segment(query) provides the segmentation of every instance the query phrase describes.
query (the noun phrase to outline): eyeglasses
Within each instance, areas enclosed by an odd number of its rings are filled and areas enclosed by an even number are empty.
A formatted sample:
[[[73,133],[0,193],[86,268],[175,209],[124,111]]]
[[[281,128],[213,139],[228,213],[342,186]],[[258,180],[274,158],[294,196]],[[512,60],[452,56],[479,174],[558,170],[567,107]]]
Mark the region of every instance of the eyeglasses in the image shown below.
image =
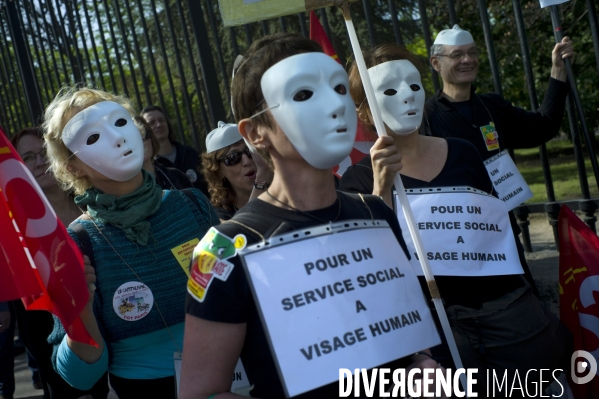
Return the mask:
[[[31,152],[29,152],[25,155],[22,158],[24,163],[29,166],[34,166],[37,160],[38,156],[41,156],[43,164],[44,163],[45,163],[47,158],[46,151],[45,147],[38,152],[37,153]]]
[[[436,56],[443,57],[447,57],[453,60],[459,60],[463,59],[467,54],[469,58],[474,59],[478,59],[479,55],[481,54],[480,50],[476,49],[467,52],[463,52],[459,51],[446,55],[447,54],[436,54]]]
[[[240,163],[242,159],[242,155],[245,154],[248,158],[252,158],[250,150],[247,147],[243,150],[230,153],[219,159],[219,162],[223,162],[227,166],[232,166],[236,165]]]

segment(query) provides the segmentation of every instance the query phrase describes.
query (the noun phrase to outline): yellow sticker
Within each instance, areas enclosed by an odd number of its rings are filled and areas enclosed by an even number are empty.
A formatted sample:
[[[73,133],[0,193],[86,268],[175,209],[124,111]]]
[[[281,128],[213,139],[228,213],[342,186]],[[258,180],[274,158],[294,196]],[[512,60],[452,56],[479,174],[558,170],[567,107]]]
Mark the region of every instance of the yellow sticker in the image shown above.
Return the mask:
[[[199,242],[199,238],[195,238],[191,240],[171,249],[171,251],[179,263],[181,267],[188,277],[190,276],[189,268],[192,255],[195,247]]]

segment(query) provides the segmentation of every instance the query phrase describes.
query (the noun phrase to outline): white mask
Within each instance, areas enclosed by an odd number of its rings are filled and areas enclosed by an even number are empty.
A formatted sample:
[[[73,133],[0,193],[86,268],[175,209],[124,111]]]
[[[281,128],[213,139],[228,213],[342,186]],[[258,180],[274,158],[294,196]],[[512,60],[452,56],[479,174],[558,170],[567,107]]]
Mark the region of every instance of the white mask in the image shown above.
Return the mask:
[[[261,87],[267,105],[275,119],[293,146],[308,164],[318,169],[330,169],[348,156],[352,149],[356,134],[357,124],[357,116],[354,105],[349,93],[349,84],[348,77],[342,66],[325,53],[312,52],[295,55],[287,58],[270,67],[264,74],[261,80]]]
[[[409,60],[396,60],[383,63],[368,69],[369,75],[375,92],[375,96],[380,109],[382,118],[385,123],[396,135],[408,135],[419,128],[422,123],[425,95],[419,72]]]
[[[141,170],[144,158],[143,140],[129,113],[123,106],[111,101],[102,101],[79,112],[68,122],[63,130],[62,139],[68,149],[74,153],[80,160],[90,167],[109,178],[116,181],[128,181],[138,174]]]

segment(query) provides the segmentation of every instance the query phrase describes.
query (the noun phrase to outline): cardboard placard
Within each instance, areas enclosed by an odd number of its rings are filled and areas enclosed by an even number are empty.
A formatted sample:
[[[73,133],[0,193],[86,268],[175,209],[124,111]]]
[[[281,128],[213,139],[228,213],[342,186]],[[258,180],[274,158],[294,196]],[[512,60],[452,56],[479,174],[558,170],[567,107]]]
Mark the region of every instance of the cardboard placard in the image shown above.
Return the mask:
[[[455,276],[481,276],[519,274],[523,273],[518,254],[514,236],[504,204],[496,198],[481,191],[468,187],[445,187],[441,188],[411,189],[406,191],[427,256],[434,275]],[[397,196],[395,195],[396,207],[403,236],[411,255],[410,262],[417,275],[424,275]]]
[[[508,211],[513,209],[534,196],[512,159],[507,150],[503,150],[498,154],[488,159],[484,162],[488,173],[499,198],[504,202]]]
[[[394,234],[385,221],[354,220],[329,224],[270,238],[267,242],[248,247],[239,253],[249,281],[287,398],[339,380],[339,368],[372,368],[439,343],[439,338],[416,277]]]

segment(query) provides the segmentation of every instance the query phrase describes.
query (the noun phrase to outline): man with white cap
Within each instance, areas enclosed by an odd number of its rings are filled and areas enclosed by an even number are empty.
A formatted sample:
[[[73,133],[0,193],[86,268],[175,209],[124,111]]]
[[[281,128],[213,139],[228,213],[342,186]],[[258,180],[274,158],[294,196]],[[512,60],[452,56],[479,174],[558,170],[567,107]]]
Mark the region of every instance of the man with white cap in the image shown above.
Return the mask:
[[[430,61],[432,66],[440,75],[443,81],[443,88],[427,101],[425,106],[428,123],[425,127],[426,134],[441,137],[456,137],[468,140],[476,146],[483,160],[487,160],[505,149],[532,148],[540,145],[558,134],[562,119],[568,88],[566,84],[566,71],[563,59],[574,56],[573,44],[569,37],[564,37],[561,43],[556,44],[553,50],[551,76],[544,102],[536,112],[530,112],[513,106],[499,95],[493,93],[477,94],[472,84],[477,76],[479,65],[479,52],[470,33],[455,24],[452,29],[443,30],[438,34],[432,47]]]

